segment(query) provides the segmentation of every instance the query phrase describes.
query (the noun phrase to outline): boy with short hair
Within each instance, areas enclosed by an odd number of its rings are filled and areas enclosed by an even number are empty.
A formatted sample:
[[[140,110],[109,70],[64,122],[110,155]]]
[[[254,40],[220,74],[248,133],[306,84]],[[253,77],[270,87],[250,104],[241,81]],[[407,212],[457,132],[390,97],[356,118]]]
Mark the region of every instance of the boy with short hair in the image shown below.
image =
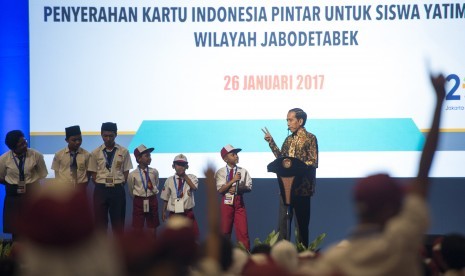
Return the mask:
[[[126,209],[126,198],[124,186],[127,180],[129,170],[133,168],[129,152],[126,148],[114,142],[117,135],[117,123],[107,122],[102,124],[101,129],[101,136],[104,143],[92,151],[88,170],[91,172],[92,179],[95,184],[94,193],[94,210],[96,222],[102,225],[106,230],[108,223],[108,215],[110,216],[110,220],[113,232],[122,234],[124,230]]]
[[[16,221],[21,219],[23,206],[31,199],[31,195],[41,189],[41,182],[45,179],[48,173],[43,154],[31,148],[28,148],[28,144],[24,134],[21,130],[12,130],[7,133],[5,139],[5,143],[10,150],[0,155],[0,184],[4,185],[5,189],[5,194],[3,212],[3,232],[12,234],[13,241],[17,241],[19,230]]]
[[[156,229],[159,225],[158,204],[156,196],[159,192],[157,188],[159,183],[159,172],[154,168],[149,167],[151,160],[151,153],[155,148],[148,148],[142,144],[134,150],[134,155],[137,162],[139,164],[137,169],[133,170],[128,177],[128,189],[130,194],[133,199],[133,216],[132,225],[137,232],[142,232],[145,223],[154,238],[156,235]]]
[[[239,159],[237,153],[242,150],[239,148],[235,148],[228,144],[221,149],[220,155],[226,163],[226,167],[218,170],[215,176],[216,184],[218,192],[222,195],[221,208],[221,215],[222,219],[221,226],[222,235],[223,234],[230,238],[231,236],[233,224],[234,224],[237,239],[244,245],[246,249],[250,251],[250,242],[248,233],[247,218],[245,203],[243,198],[243,194],[252,191],[252,180],[246,169],[237,166]]]
[[[82,139],[81,131],[79,125],[76,125],[65,128],[65,133],[66,137],[65,140],[68,144],[65,148],[55,153],[51,168],[55,171],[55,177],[60,183],[67,184],[84,189],[87,187],[89,175],[87,170],[88,168],[90,157],[90,153],[81,147]]]
[[[182,154],[178,154],[174,159],[172,166],[175,171],[175,175],[166,179],[161,195],[161,199],[164,200],[162,215],[163,222],[167,219],[166,215],[166,211],[169,211],[169,216],[175,215],[181,215],[189,217],[192,221],[196,239],[199,237],[199,231],[193,210],[195,206],[194,191],[196,191],[198,187],[198,178],[192,174],[186,174],[186,170],[188,169],[188,164],[187,157]]]

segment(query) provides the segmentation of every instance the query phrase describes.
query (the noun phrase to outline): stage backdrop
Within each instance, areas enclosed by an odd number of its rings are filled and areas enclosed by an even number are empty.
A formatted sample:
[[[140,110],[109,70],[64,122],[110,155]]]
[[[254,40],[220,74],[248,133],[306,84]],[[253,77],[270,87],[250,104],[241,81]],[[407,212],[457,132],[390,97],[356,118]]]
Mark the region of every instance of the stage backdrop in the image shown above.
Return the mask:
[[[226,143],[243,149],[240,163],[250,170],[254,177],[270,178],[265,165],[274,159],[263,139],[261,128],[267,127],[279,145],[288,133],[285,119],[288,109],[302,107],[310,115],[306,127],[318,137],[320,153],[319,176],[332,178],[360,177],[375,171],[384,170],[398,177],[412,177],[415,173],[417,160],[430,122],[434,97],[429,80],[429,74],[443,72],[449,80],[442,130],[451,142],[441,149],[431,175],[435,177],[464,177],[465,172],[459,164],[465,163],[464,77],[465,66],[461,58],[465,41],[463,33],[465,4],[446,1],[345,1],[227,1],[118,1],[102,3],[88,0],[50,0],[29,2],[30,41],[31,131],[36,148],[47,155],[47,164],[51,163],[53,153],[64,144],[62,138],[65,127],[78,123],[87,136],[84,146],[90,149],[103,121],[117,122],[120,135],[127,135],[130,151],[142,143],[156,149],[154,153],[162,178],[171,174],[170,163],[175,155],[182,152],[192,159],[191,170],[200,176],[208,159],[218,165],[223,164],[218,152]],[[61,144],[51,143],[54,135],[59,135]]]

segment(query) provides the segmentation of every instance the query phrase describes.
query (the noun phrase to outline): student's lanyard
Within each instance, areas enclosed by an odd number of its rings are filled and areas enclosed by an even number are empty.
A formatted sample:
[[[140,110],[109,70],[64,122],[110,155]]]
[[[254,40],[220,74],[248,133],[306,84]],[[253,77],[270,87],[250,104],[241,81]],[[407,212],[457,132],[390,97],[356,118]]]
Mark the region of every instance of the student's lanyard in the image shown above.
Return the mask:
[[[233,178],[231,177],[230,179],[230,171],[227,165],[226,168],[227,182],[228,182]],[[233,177],[237,172],[237,166],[236,166],[231,170],[234,170]],[[238,189],[238,185],[236,185],[235,194],[237,194]]]
[[[181,198],[181,196],[183,192],[184,185],[186,180],[184,178],[182,182],[182,183],[179,188],[178,186],[178,182],[176,180],[176,176],[173,176],[174,184],[176,191],[177,198]]]
[[[149,178],[148,167],[147,169],[147,173],[144,173],[145,177],[145,181],[144,183],[144,178],[142,174],[142,170],[140,168],[139,166],[139,171],[142,184],[145,191],[147,197],[147,193]]]
[[[107,171],[111,171],[112,164],[115,154],[115,152],[116,148],[113,148],[111,152],[107,152],[106,149],[103,149],[103,153],[106,160],[106,168],[109,170]]]
[[[16,159],[16,156],[15,156],[12,151],[12,155],[15,163],[19,171],[19,181],[25,181],[25,167],[27,153],[26,155],[25,153],[23,157],[18,157],[19,163],[18,162]]]

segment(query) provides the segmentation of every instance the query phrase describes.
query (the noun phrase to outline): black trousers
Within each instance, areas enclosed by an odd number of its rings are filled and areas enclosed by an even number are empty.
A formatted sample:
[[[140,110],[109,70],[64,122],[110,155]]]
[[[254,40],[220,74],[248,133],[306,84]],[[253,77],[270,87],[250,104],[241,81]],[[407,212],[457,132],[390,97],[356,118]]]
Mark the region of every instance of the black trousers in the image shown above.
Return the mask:
[[[287,211],[290,210],[289,214],[290,216],[290,223],[292,226],[292,220],[295,215],[295,226],[298,231],[298,235],[299,239],[296,239],[297,242],[301,242],[305,247],[308,247],[309,239],[309,225],[310,221],[311,201],[311,196],[293,196],[291,200],[291,205],[289,206],[285,205],[283,201],[281,196],[279,196],[280,200],[278,223],[279,240],[283,239],[287,239],[288,234],[291,229],[289,229],[289,225],[287,217]]]
[[[95,220],[97,224],[105,228],[106,229],[108,225],[108,216],[109,216],[112,229],[114,233],[123,233],[124,229],[125,222],[126,204],[126,197],[124,187],[122,184],[117,184],[112,187],[106,187],[105,184],[99,184],[95,184],[93,200]]]
[[[32,194],[36,192],[40,189],[40,185],[37,183],[33,183],[31,184],[27,184],[26,189],[26,193],[22,194],[18,194],[17,191],[18,186],[11,184],[5,184],[5,193],[3,213],[3,233],[11,233],[13,236],[13,241],[17,235],[17,231],[16,222],[21,219],[23,212],[24,206],[31,197],[31,193]]]

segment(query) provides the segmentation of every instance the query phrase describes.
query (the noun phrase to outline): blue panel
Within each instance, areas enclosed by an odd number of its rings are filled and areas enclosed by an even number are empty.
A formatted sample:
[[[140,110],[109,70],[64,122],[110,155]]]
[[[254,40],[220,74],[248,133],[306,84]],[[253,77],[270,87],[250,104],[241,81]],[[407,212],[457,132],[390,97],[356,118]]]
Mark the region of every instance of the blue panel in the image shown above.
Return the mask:
[[[30,145],[39,151],[44,154],[53,154],[57,151],[65,146],[64,135],[34,135],[32,132],[30,139]],[[440,139],[438,147],[438,151],[465,151],[465,132],[442,132],[440,135]],[[102,138],[98,135],[84,135],[82,147],[88,150],[91,150],[102,144]],[[118,135],[116,140],[118,144],[129,147],[134,135]],[[321,144],[329,144],[323,139],[330,138],[328,137],[322,138],[318,136],[321,149]],[[279,136],[281,139],[278,144],[285,138],[284,134]],[[279,135],[275,135],[276,140],[278,136]],[[241,144],[237,144],[237,146],[241,146]],[[394,132],[398,130],[393,129]],[[154,141],[148,141],[152,143]]]
[[[28,1],[24,0],[16,1],[2,1],[0,9],[0,92],[0,152],[4,153],[7,149],[3,142],[5,135],[9,130],[16,129],[21,129],[29,137],[29,54],[28,19]]]
[[[29,47],[28,18],[28,0],[17,0],[15,1],[2,1],[0,5],[0,142],[0,154],[8,150],[4,143],[4,138],[7,132],[14,129],[20,129],[29,137]],[[0,188],[0,221],[3,221],[3,212],[4,188]],[[0,223],[0,232],[3,232],[3,227]]]
[[[260,129],[266,126],[272,134],[276,142],[280,145],[287,135],[285,120],[180,120],[178,121],[143,121],[139,129],[130,144],[128,149],[132,150],[140,144],[154,146],[158,153],[189,152],[195,153],[208,152],[216,152],[226,144],[238,145],[246,152],[269,152],[268,146],[263,140],[264,135]],[[419,151],[424,143],[424,136],[411,119],[388,119],[319,119],[309,120],[306,125],[309,131],[315,134],[319,142],[319,150],[323,152],[370,151]]]

